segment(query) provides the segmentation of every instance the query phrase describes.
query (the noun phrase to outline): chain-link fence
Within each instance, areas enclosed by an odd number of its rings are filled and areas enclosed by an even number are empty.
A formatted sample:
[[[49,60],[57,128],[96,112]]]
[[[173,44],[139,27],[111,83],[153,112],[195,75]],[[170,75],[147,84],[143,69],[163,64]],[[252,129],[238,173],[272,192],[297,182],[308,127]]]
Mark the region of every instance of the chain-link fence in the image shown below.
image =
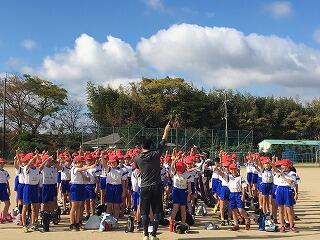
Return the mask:
[[[231,151],[245,151],[252,150],[253,144],[253,131],[241,130],[228,130],[226,138],[226,130],[208,129],[194,129],[178,128],[176,129],[171,129],[168,139],[168,145],[172,148],[176,146],[180,149],[186,150],[195,145],[199,147],[203,151],[208,151],[212,153],[221,148]],[[99,140],[108,135],[113,136],[118,133],[121,139],[115,145],[119,148],[125,149],[133,147],[140,144],[142,135],[151,138],[155,144],[161,140],[163,132],[163,128],[144,128],[122,127],[111,127],[107,128],[95,127],[88,127],[83,129],[82,134],[82,143],[85,143],[96,138],[97,143],[93,145],[104,145],[102,140],[99,144]]]

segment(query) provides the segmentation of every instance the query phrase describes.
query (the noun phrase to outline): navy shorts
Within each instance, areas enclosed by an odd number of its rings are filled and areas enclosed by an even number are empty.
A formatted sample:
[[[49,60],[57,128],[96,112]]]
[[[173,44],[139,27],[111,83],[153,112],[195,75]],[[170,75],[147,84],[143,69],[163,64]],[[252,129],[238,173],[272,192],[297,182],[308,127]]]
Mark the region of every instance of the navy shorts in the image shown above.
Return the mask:
[[[9,200],[9,196],[7,187],[7,183],[0,183],[0,201],[5,202],[3,201],[7,201]]]
[[[18,174],[15,178],[14,187],[14,191],[16,191],[17,193],[18,189],[19,181],[19,177]]]
[[[172,196],[173,204],[178,204],[184,206],[188,205],[187,204],[187,197],[188,193],[187,189],[180,189],[173,187],[172,190]]]
[[[42,195],[42,203],[46,203],[54,201],[54,200],[57,196],[57,188],[56,184],[43,184],[41,193]]]
[[[219,198],[224,201],[227,200],[229,200],[230,191],[228,187],[226,186],[222,186],[221,185],[220,190],[218,194]]]
[[[86,195],[85,184],[71,184],[70,191],[70,201],[85,201],[86,197]]]
[[[96,199],[97,197],[95,190],[96,186],[96,184],[86,184],[85,188],[86,192],[86,199]]]
[[[106,187],[106,202],[108,203],[121,204],[122,202],[122,193],[123,191],[122,184],[117,185],[107,184]]]
[[[291,188],[290,186],[278,186],[276,192],[276,203],[277,205],[292,206],[294,205],[294,192]]]
[[[38,191],[39,191],[38,201],[39,203],[43,203],[42,192],[42,187],[39,187]]]
[[[129,177],[127,178],[128,186],[128,190],[132,190],[132,186],[131,177]]]
[[[38,185],[33,185],[25,184],[23,190],[23,204],[28,205],[28,204],[39,203],[39,197],[40,193],[39,190]]]
[[[56,180],[57,178],[57,183],[59,183],[60,185],[61,181],[61,172],[58,171],[57,173],[57,177]]]
[[[262,195],[264,196],[268,196],[273,194],[273,184],[271,183],[261,183],[260,187]]]
[[[100,189],[104,190],[105,188],[106,190],[106,177],[104,177],[100,176],[99,180],[100,184]]]
[[[244,208],[244,203],[241,199],[242,193],[240,192],[230,192],[229,199],[229,208],[232,209],[240,208]]]
[[[191,193],[194,194],[195,194],[195,183],[193,182],[191,182]]]
[[[70,180],[62,180],[61,183],[61,193],[66,194],[64,193],[69,193],[70,191]]]
[[[17,189],[17,199],[22,201],[23,199],[23,192],[25,184],[19,183]]]
[[[257,184],[258,180],[258,174],[251,173],[247,173],[247,180],[249,184]]]
[[[212,179],[212,193],[214,194],[218,193],[219,186],[220,182],[219,184],[219,179],[213,178]]]
[[[137,211],[138,207],[140,203],[140,189],[139,187],[137,192],[133,191],[132,194],[132,209],[135,211]]]
[[[260,193],[261,191],[262,177],[260,177],[258,175],[257,187],[257,189]]]

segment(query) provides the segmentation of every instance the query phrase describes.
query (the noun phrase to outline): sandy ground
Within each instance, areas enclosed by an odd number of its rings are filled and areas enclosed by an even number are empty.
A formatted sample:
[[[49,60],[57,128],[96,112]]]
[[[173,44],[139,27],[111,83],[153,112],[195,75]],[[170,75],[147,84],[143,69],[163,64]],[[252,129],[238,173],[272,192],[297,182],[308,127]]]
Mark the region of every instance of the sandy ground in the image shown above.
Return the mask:
[[[296,209],[296,213],[302,220],[295,223],[300,232],[296,233],[286,232],[288,233],[271,233],[261,232],[257,230],[257,225],[252,225],[252,229],[248,231],[244,230],[242,225],[240,231],[236,232],[232,232],[228,226],[223,227],[219,230],[203,230],[204,222],[213,221],[217,219],[216,215],[209,212],[208,216],[197,219],[197,224],[191,228],[191,233],[182,235],[169,232],[167,228],[160,228],[158,237],[162,240],[177,239],[181,240],[192,239],[204,240],[217,239],[263,239],[267,238],[278,239],[316,239],[320,238],[320,168],[307,168],[299,167],[298,172],[302,180],[300,187],[300,197]],[[39,232],[23,233],[21,227],[13,224],[0,224],[0,240],[27,239],[52,239],[77,240],[81,239],[92,240],[105,239],[118,240],[122,239],[141,240],[143,236],[142,232],[136,233],[124,233],[124,221],[120,221],[120,229],[110,232],[87,231],[75,232],[68,231],[68,219],[64,215],[62,221],[58,226],[50,226],[50,232],[44,233]],[[7,167],[12,177],[11,183],[15,175],[13,167]],[[15,206],[14,201],[14,197],[12,197],[12,206]],[[12,190],[13,196],[16,195]],[[3,203],[0,207],[2,209]]]

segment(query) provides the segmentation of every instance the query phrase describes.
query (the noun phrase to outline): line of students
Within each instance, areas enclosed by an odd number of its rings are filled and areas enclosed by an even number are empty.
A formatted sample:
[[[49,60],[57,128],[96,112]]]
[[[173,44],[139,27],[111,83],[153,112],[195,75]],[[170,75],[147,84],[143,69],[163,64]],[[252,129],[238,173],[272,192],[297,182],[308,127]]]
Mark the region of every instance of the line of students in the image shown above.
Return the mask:
[[[23,154],[17,151],[14,163],[17,173],[15,184],[15,190],[17,194],[17,205],[21,214],[21,218],[24,232],[37,229],[39,211],[52,212],[58,207],[57,202],[58,190],[62,194],[63,212],[67,213],[67,201],[71,202],[70,217],[70,229],[75,231],[80,230],[82,219],[87,219],[91,214],[95,214],[97,195],[100,195],[100,204],[107,204],[106,211],[118,219],[131,208],[134,212],[136,223],[140,224],[139,205],[139,197],[141,182],[140,173],[133,162],[134,157],[139,154],[139,149],[129,149],[124,156],[120,150],[112,151],[99,149],[93,152],[83,152],[80,148],[79,152],[71,154],[66,151],[61,153],[57,152],[56,160],[46,152],[39,154],[38,152]],[[203,173],[207,170],[212,171],[211,184],[212,192],[216,200],[215,213],[220,207],[220,217],[223,225],[226,217],[231,216],[234,222],[232,230],[239,230],[238,216],[242,216],[245,222],[245,229],[250,230],[250,220],[244,209],[246,200],[252,198],[254,202],[258,202],[260,208],[263,213],[279,219],[281,232],[285,231],[285,220],[289,221],[289,229],[295,233],[293,204],[298,195],[298,175],[290,170],[292,163],[287,160],[278,161],[250,153],[246,157],[247,180],[241,177],[235,154],[229,155],[224,152],[220,152],[219,157],[212,162],[206,161],[206,157],[195,153],[194,147],[189,153],[174,150],[170,156],[168,152],[161,159],[162,166],[161,173],[163,188],[164,208],[168,208],[170,199],[172,200],[172,208],[169,228],[172,232],[177,213],[180,209],[182,225],[186,223],[187,210],[194,216],[198,197],[206,200],[208,188],[204,184],[208,177]],[[5,208],[0,219],[11,219],[8,213],[9,205],[9,174],[3,169],[4,161],[0,159],[0,200],[5,202]],[[31,205],[31,215],[29,228],[27,222],[27,212]],[[230,214],[225,214],[227,209]]]

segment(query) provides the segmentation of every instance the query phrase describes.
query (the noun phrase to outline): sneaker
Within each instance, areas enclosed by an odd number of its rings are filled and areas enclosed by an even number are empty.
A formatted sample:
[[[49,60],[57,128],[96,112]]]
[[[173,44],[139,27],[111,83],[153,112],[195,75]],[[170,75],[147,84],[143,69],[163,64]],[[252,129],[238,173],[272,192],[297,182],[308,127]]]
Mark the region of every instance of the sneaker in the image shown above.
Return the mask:
[[[221,220],[221,226],[225,226],[226,224],[225,220]]]
[[[287,231],[286,230],[284,226],[282,226],[279,230],[279,232],[283,233]]]
[[[39,229],[37,225],[33,225],[33,227],[32,225],[30,229],[33,231],[39,231]]]
[[[289,229],[291,230],[291,231],[295,233],[298,233],[299,232],[296,227],[293,227]]]
[[[152,235],[148,238],[151,240],[159,240],[159,238],[155,236],[152,236]]]
[[[150,240],[149,236],[144,236],[143,240]]]
[[[28,227],[26,226],[23,227],[23,232],[26,233],[30,232],[29,231]]]
[[[234,231],[238,231],[240,229],[239,226],[240,225],[236,225],[232,226],[231,230]]]

